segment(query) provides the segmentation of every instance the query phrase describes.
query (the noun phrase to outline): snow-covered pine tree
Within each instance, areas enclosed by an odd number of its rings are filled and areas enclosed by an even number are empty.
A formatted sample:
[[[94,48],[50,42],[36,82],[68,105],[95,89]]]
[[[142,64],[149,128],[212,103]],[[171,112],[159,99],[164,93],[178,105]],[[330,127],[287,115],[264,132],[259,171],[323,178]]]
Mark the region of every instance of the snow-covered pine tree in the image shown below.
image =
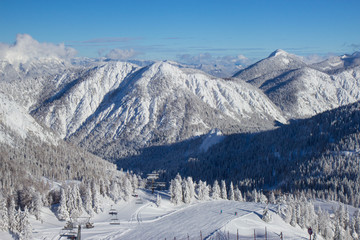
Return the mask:
[[[314,207],[313,203],[310,201],[306,201],[305,204],[305,226],[312,226],[312,228],[314,232],[318,232],[319,231],[318,226],[317,218]]]
[[[292,207],[291,219],[290,220],[290,225],[294,227],[297,225],[297,214],[296,207]]]
[[[228,195],[227,197],[227,189],[225,180],[221,180],[221,193],[220,197],[223,199],[227,199]]]
[[[217,180],[215,180],[213,184],[212,191],[211,190],[211,195],[212,199],[216,200],[220,198],[221,192],[220,187]]]
[[[202,189],[204,200],[208,200],[210,197],[210,186],[206,184],[208,183],[206,182],[207,181],[203,182],[202,187]]]
[[[357,233],[355,229],[355,223],[354,218],[351,222],[350,226],[350,230],[351,236],[353,239],[359,239],[359,235]]]
[[[115,202],[117,202],[120,198],[120,189],[119,184],[115,181],[111,181],[110,190],[109,192],[110,194],[111,199]]]
[[[276,201],[275,196],[273,191],[271,191],[269,195],[269,203],[274,204],[276,204]]]
[[[296,211],[296,219],[297,223],[301,228],[305,228],[306,227],[305,222],[305,216],[306,218],[304,211],[305,213],[305,209],[303,208],[301,203],[297,202],[295,207]]]
[[[234,201],[235,199],[235,194],[234,190],[233,183],[231,180],[230,184],[229,189],[228,199]]]
[[[101,211],[100,205],[100,201],[99,199],[100,195],[99,192],[98,187],[95,182],[92,182],[92,189],[91,187],[92,193],[92,208],[95,213],[100,213]]]
[[[341,225],[341,223],[340,222],[336,222],[335,224],[334,239],[339,240],[349,240],[346,238],[346,234],[345,231]]]
[[[339,223],[342,228],[345,229],[348,227],[349,223],[349,214],[347,208],[342,204],[341,203],[335,213],[335,217],[336,219]]]
[[[186,179],[184,179],[182,183],[182,188],[183,198],[183,202],[187,204],[189,204],[191,202],[190,189],[188,183]]]
[[[129,201],[130,198],[132,193],[133,193],[133,188],[131,182],[128,177],[125,177],[124,180],[124,191],[123,189],[124,195],[124,199],[125,201]]]
[[[190,177],[187,177],[187,181],[189,188],[190,197],[190,201],[192,201],[194,199],[195,195],[195,187],[192,177],[188,176]]]
[[[263,211],[262,220],[268,223],[272,220],[272,217],[269,210],[267,206],[266,206]]]
[[[99,180],[99,192],[104,198],[107,194],[107,192],[104,180],[101,178]]]
[[[41,220],[41,208],[43,207],[43,203],[41,194],[38,192],[34,192],[32,197],[31,206],[31,213],[35,216],[37,220]]]
[[[253,189],[251,193],[251,200],[256,203],[257,201],[258,203],[258,193],[256,189]]]
[[[181,181],[179,181],[179,178],[174,178],[176,179],[171,180],[170,186],[171,202],[175,204],[176,205],[180,204],[182,200],[182,190]]]
[[[31,224],[29,220],[29,213],[27,208],[26,206],[23,212],[20,211],[19,214],[18,234],[20,240],[27,240],[32,238],[32,228]]]
[[[66,190],[63,188],[61,188],[61,194],[60,203],[57,210],[57,215],[60,221],[61,220],[68,220],[70,216],[69,213],[67,206],[67,197]]]
[[[72,189],[73,191],[75,202],[75,206],[76,212],[71,212],[70,210],[70,216],[72,216],[77,217],[81,215],[82,211],[82,207],[83,205],[81,196],[79,186],[78,184],[74,184]]]
[[[9,227],[9,221],[8,212],[6,204],[6,200],[5,199],[1,193],[0,191],[0,231],[7,231]]]
[[[156,203],[157,207],[160,207],[161,203],[161,195],[160,197],[159,193],[157,193]]]
[[[18,223],[17,222],[17,216],[16,218],[17,212],[15,206],[15,202],[14,198],[11,198],[10,203],[8,210],[9,229],[9,231],[15,233],[16,231],[16,227]]]
[[[259,202],[265,204],[269,203],[268,202],[268,200],[266,196],[261,192],[260,193],[258,196]]]
[[[20,237],[21,227],[22,229],[21,222],[22,213],[19,207],[16,211],[15,209],[15,212],[13,226],[13,230],[11,230],[12,234],[13,234],[19,239]]]
[[[326,240],[333,240],[334,238],[334,230],[333,232],[331,225],[330,227],[331,222],[329,222],[329,223],[326,227],[323,235]]]
[[[293,208],[291,204],[289,203],[288,203],[285,210],[284,220],[286,223],[290,223],[293,218],[292,213],[293,215]]]
[[[81,215],[82,211],[82,203],[81,196],[79,190],[78,184],[73,184],[66,187],[66,196],[67,200],[66,204],[69,215],[71,218],[75,218]]]
[[[135,193],[136,189],[140,188],[139,187],[139,180],[137,175],[135,174],[133,174],[132,177],[131,182],[133,190],[133,193]]]
[[[91,216],[93,216],[93,211],[92,204],[93,202],[91,189],[90,184],[86,184],[83,189],[82,194],[82,200],[85,211]]]
[[[243,197],[241,192],[237,186],[236,185],[235,192],[235,200],[241,202],[243,201]]]
[[[199,181],[196,185],[195,190],[197,198],[197,199],[202,200],[203,200],[202,193],[201,184],[202,186],[202,182],[200,179]]]
[[[353,220],[352,220],[354,223],[354,228],[358,236],[359,235],[360,237],[360,210],[358,209],[354,212],[353,216]]]
[[[204,200],[203,187],[203,183],[200,179],[196,187],[197,198],[200,200]]]

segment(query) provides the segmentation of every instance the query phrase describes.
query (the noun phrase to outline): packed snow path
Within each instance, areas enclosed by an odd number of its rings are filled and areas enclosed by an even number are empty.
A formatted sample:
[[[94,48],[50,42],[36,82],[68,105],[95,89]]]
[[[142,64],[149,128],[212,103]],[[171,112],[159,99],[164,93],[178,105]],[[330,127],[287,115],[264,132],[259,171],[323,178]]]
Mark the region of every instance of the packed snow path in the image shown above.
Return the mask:
[[[214,201],[201,203],[167,214],[167,215],[150,220],[142,220],[141,224],[130,226],[126,223],[119,227],[119,231],[107,237],[108,240],[115,239],[175,239],[187,239],[187,235],[191,238],[200,237],[200,231],[204,239],[211,235],[232,220],[239,218],[252,213],[262,211],[262,208],[257,204],[247,204],[247,209],[243,209],[244,205],[241,203],[236,203],[228,201]],[[138,210],[137,215],[141,213],[141,209]],[[236,211],[238,215],[234,215]]]
[[[101,201],[103,212],[95,215],[90,221],[93,222],[95,227],[90,229],[82,228],[81,237],[85,240],[113,240],[117,239],[122,240],[135,239],[139,240],[156,239],[178,240],[197,239],[201,238],[205,240],[220,239],[227,239],[227,235],[232,239],[236,239],[237,230],[241,239],[253,239],[254,229],[256,232],[256,237],[260,239],[264,239],[264,230],[267,228],[268,239],[280,239],[280,233],[284,233],[284,239],[309,239],[306,230],[299,227],[293,227],[283,221],[280,216],[273,212],[275,206],[270,206],[271,213],[273,218],[268,224],[261,219],[263,210],[266,205],[261,203],[239,202],[224,200],[212,200],[204,202],[195,201],[190,205],[181,204],[176,206],[170,202],[168,194],[160,192],[162,199],[159,207],[156,206],[156,196],[147,191],[138,190],[139,198],[133,198],[128,202],[121,201],[116,204],[109,199],[105,198]],[[58,220],[52,211],[47,208],[42,208],[42,217],[43,221],[37,221],[33,216],[31,219],[33,230],[33,239],[52,240],[62,240],[66,237],[61,237],[59,233],[66,233],[62,229],[66,222]],[[110,224],[114,216],[109,214],[111,208],[116,210],[119,225]],[[10,235],[4,232],[0,233],[0,239],[8,240],[12,239]],[[87,219],[85,216],[77,219],[78,223],[82,222],[82,226]],[[319,205],[324,206],[328,204],[319,202]]]

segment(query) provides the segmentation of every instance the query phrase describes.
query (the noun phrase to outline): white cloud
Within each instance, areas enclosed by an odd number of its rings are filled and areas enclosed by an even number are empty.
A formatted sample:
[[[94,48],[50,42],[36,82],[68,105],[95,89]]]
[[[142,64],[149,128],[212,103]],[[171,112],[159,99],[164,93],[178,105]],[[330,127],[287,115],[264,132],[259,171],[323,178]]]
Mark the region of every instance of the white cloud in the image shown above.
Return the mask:
[[[201,53],[197,55],[193,55],[187,54],[179,55],[176,57],[180,60],[178,61],[188,64],[197,64],[195,65],[202,64],[214,64],[226,66],[233,65],[247,65],[251,62],[248,58],[243,55],[232,56],[232,55],[218,57],[214,57],[209,53]]]
[[[139,53],[137,52],[132,49],[112,49],[109,53],[105,55],[105,57],[110,59],[117,60],[127,60],[133,57],[138,55]]]
[[[75,56],[77,52],[74,48],[66,47],[63,43],[59,44],[47,43],[40,43],[27,34],[18,34],[16,38],[16,42],[11,45],[0,43],[0,59],[4,59],[13,62],[25,62],[31,59],[54,58],[62,59],[63,60],[67,60]]]
[[[310,55],[302,57],[303,61],[308,64],[318,63],[324,61],[329,58],[334,56],[336,56],[332,54],[322,55],[321,55],[314,54]]]

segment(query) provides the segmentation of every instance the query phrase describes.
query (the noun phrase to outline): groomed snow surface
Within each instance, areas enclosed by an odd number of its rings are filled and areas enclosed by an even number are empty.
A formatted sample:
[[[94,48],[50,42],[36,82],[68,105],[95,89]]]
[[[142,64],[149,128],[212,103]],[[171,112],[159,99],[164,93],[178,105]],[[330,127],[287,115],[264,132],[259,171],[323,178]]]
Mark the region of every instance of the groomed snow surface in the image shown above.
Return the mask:
[[[81,239],[102,239],[106,240],[125,239],[150,239],[178,239],[221,239],[237,239],[237,231],[239,235],[239,239],[254,239],[254,230],[256,235],[256,239],[265,239],[265,228],[267,231],[267,239],[280,239],[280,233],[283,233],[283,239],[308,239],[309,236],[305,230],[298,227],[293,227],[282,220],[280,216],[275,213],[276,206],[269,207],[273,219],[268,224],[261,219],[265,204],[224,200],[196,201],[189,205],[184,204],[176,206],[170,202],[169,196],[165,193],[161,192],[160,194],[162,198],[160,206],[156,206],[156,192],[153,196],[150,192],[137,190],[138,197],[134,197],[128,202],[121,201],[115,204],[109,199],[103,199],[102,204],[103,212],[94,216],[89,220],[94,224],[94,228],[90,229],[82,228],[81,235]],[[30,220],[33,228],[33,239],[51,240],[53,239],[64,240],[68,237],[61,237],[61,234],[70,232],[67,230],[62,230],[66,223],[63,221],[58,221],[54,213],[47,208],[43,208],[41,216],[43,221],[37,221],[32,215]],[[4,240],[12,239],[8,233],[0,232],[0,239]],[[116,209],[118,220],[113,220],[115,215],[109,215],[110,209]],[[88,219],[85,215],[83,218],[78,218],[77,222],[87,223]],[[111,223],[120,223],[119,225],[109,224]],[[77,232],[77,227],[72,231]]]

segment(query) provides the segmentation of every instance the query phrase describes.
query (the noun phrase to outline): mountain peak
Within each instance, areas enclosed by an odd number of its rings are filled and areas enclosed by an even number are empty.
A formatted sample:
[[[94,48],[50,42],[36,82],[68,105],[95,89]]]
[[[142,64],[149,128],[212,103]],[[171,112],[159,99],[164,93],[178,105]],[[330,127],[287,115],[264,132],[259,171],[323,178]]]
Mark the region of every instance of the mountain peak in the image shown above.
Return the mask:
[[[269,55],[269,57],[281,56],[285,56],[289,54],[285,51],[281,49],[278,49],[276,50]]]

